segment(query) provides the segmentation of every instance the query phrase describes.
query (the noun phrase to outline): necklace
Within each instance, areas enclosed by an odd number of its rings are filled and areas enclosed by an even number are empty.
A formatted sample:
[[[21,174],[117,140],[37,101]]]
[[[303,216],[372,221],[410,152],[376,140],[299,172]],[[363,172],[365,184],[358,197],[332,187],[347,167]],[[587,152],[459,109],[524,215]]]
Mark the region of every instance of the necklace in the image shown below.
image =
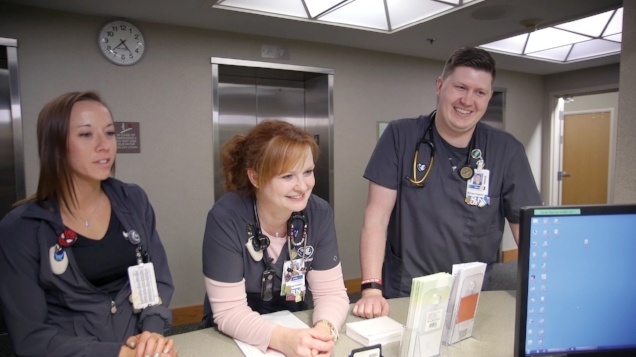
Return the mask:
[[[286,234],[284,229],[280,229],[282,230],[276,230],[274,233],[275,237],[278,238],[285,238]],[[269,232],[268,230],[267,232]]]
[[[83,217],[79,215],[79,212],[77,212],[77,216],[84,222],[85,227],[90,228],[91,226],[90,221],[96,212],[100,205],[103,198],[103,194],[99,199],[93,211],[89,216],[88,219],[84,219]]]

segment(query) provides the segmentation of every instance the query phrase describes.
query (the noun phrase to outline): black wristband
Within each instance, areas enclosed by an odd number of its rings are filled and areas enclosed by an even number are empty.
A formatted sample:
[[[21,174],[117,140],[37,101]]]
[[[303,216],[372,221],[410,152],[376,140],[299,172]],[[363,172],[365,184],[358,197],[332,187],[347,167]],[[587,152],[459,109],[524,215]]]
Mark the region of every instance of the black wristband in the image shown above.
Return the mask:
[[[361,284],[361,289],[362,291],[368,289],[377,289],[382,290],[382,284],[377,282],[367,282],[369,283],[365,283]]]

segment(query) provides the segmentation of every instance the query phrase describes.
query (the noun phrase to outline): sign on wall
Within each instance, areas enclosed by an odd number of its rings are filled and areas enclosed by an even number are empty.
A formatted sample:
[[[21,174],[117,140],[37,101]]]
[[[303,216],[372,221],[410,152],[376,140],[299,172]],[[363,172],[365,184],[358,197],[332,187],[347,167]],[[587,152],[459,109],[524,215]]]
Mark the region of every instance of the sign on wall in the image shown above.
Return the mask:
[[[140,153],[140,126],[139,122],[114,122],[115,126],[117,143],[117,153]]]

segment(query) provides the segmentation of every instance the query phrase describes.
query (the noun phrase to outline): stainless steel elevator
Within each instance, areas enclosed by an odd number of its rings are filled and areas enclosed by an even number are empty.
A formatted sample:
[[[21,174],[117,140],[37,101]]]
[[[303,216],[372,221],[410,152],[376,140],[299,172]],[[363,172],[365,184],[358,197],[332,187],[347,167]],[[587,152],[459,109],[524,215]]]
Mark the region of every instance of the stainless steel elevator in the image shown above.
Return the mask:
[[[22,125],[19,89],[17,49],[17,40],[0,37],[0,219],[11,210],[13,203],[25,197],[25,190]]]
[[[333,97],[332,93],[334,72],[330,69],[218,58],[212,58],[213,133],[214,149],[214,186],[216,199],[223,194],[223,178],[220,165],[220,149],[226,141],[236,134],[244,134],[261,121],[269,119],[277,119],[286,121],[303,128],[313,135],[320,148],[320,154],[315,170],[316,184],[313,193],[326,200],[333,206],[333,149],[332,145],[333,127]]]

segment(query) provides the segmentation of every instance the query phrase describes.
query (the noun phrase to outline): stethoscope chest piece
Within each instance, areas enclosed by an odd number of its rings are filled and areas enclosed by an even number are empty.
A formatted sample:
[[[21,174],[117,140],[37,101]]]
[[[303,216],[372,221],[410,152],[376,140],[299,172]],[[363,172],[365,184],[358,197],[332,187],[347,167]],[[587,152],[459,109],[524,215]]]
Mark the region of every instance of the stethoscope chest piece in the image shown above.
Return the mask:
[[[459,174],[462,179],[466,181],[470,180],[474,175],[474,170],[471,166],[467,165],[463,165],[459,171]]]
[[[248,242],[245,245],[251,257],[257,262],[262,260],[263,256],[263,250],[257,250],[256,251],[254,241],[253,243],[254,238],[252,237],[253,238],[249,238]]]

